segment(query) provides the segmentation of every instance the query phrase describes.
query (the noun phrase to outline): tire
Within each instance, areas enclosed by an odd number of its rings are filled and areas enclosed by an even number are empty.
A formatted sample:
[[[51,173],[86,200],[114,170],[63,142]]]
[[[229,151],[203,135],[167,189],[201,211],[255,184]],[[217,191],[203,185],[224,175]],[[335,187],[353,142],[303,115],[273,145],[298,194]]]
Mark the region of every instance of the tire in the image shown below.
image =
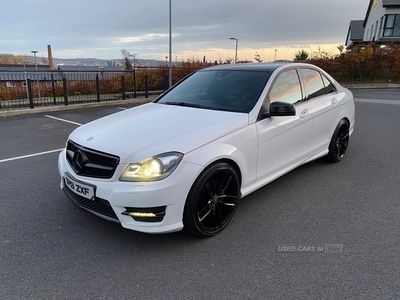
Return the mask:
[[[237,201],[240,197],[240,189],[239,178],[234,168],[230,165],[223,162],[219,162],[205,169],[199,176],[194,183],[188,195],[185,205],[183,217],[184,229],[193,234],[202,237],[210,237],[216,235],[226,227],[236,211]]]
[[[335,130],[329,145],[329,151],[326,157],[326,158],[329,162],[336,163],[340,161],[344,158],[348,146],[349,140],[349,122],[344,119],[342,119],[337,126]]]

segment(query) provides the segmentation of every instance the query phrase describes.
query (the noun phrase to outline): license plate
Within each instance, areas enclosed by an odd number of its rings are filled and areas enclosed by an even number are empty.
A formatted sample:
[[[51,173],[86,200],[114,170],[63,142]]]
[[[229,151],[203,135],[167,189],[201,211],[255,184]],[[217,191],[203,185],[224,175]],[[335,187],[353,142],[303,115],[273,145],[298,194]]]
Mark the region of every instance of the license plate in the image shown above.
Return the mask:
[[[95,192],[96,186],[88,184],[74,178],[67,172],[65,174],[65,185],[72,191],[76,194],[83,197],[93,201],[95,200]]]

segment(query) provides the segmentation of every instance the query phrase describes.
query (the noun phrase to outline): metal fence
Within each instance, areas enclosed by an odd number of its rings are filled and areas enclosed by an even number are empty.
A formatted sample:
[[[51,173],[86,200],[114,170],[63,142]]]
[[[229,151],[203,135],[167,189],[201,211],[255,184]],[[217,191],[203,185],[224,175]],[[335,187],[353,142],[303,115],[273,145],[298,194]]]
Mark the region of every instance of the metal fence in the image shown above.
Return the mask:
[[[167,89],[169,81],[168,74],[168,67],[137,67],[132,71],[112,71],[99,69],[95,71],[37,70],[15,71],[0,69],[0,109],[5,110],[11,109],[32,108],[40,106],[61,105],[118,100],[122,100],[160,94]],[[368,60],[355,59],[350,56],[341,56],[333,59],[314,59],[307,61],[323,68],[342,84],[367,83],[400,83],[400,65],[393,59],[382,59],[376,58]],[[175,66],[172,71],[172,82],[174,83],[201,67],[197,66],[192,68]]]
[[[11,109],[32,108],[40,106],[61,105],[118,100],[122,100],[160,94],[166,90],[169,82],[168,73],[168,68],[164,67],[137,67],[131,71],[103,71],[100,69],[97,71],[62,71],[60,70],[48,71],[37,70],[33,71],[10,71],[2,70],[0,73],[0,109]],[[196,70],[189,68],[181,68],[177,67],[173,69],[172,81],[174,83]]]

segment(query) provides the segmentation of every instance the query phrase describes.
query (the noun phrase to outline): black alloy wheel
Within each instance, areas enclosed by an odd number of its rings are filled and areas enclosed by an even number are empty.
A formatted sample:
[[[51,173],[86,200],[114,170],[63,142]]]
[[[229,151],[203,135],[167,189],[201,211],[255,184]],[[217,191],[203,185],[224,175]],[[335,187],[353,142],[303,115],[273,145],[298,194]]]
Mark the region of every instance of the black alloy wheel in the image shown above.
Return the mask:
[[[189,193],[185,206],[183,218],[184,228],[191,233],[203,237],[209,237],[215,235],[225,228],[233,216],[237,206],[237,201],[240,197],[240,187],[239,178],[234,168],[230,165],[223,162],[219,162],[209,167],[201,173],[194,183]]]
[[[329,152],[326,157],[327,157],[328,161],[335,163],[341,161],[345,155],[348,146],[349,140],[349,122],[344,119],[342,119],[337,126],[331,140],[329,147]]]

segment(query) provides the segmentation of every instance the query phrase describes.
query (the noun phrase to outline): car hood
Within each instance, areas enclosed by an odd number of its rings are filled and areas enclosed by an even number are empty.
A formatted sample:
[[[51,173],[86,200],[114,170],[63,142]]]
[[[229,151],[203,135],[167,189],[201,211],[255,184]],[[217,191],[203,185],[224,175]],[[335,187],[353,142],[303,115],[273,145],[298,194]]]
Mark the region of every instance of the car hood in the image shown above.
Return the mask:
[[[149,103],[102,118],[81,126],[71,133],[69,138],[76,143],[92,149],[119,156],[121,164],[138,161],[151,156],[171,151],[177,151],[185,154],[203,145],[248,125],[248,115],[246,114],[177,106],[153,103]]]

